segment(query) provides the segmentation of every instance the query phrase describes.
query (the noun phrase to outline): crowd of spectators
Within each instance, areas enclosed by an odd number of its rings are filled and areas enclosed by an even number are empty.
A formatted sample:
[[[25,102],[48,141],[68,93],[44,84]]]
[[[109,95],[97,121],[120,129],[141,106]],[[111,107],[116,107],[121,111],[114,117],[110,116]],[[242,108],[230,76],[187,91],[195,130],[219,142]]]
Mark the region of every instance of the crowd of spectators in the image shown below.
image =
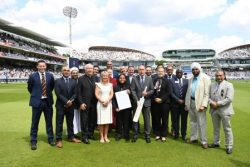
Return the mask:
[[[105,60],[124,61],[154,61],[155,57],[154,56],[143,52],[130,51],[126,51],[120,50],[122,51],[110,50],[89,50],[89,52],[88,53],[84,53],[78,52],[74,50],[72,54],[77,56],[75,57],[83,57],[84,59],[91,60]]]
[[[32,51],[36,53],[42,54],[46,54],[50,56],[61,58],[63,57],[58,53],[54,47],[48,46],[44,44],[41,44],[37,42],[28,40],[15,35],[4,32],[0,32],[0,43],[1,43],[6,46],[10,46],[16,48],[18,48],[29,51]]]
[[[17,59],[30,61],[34,61],[36,62],[41,59],[45,60],[48,64],[54,64],[63,65],[64,63],[65,62],[61,59],[56,59],[58,60],[50,58],[39,57],[35,57],[31,55],[23,53],[22,54],[17,52],[9,53],[11,52],[0,52],[0,57],[9,57],[7,58]]]
[[[243,58],[250,58],[250,48],[237,48],[239,49],[228,50],[223,52],[217,55],[219,56],[216,58],[221,59],[228,59]]]
[[[6,66],[4,67],[0,67],[0,82],[6,82],[6,78],[8,81],[9,82],[24,82],[28,80],[30,74],[31,74],[36,71],[36,69],[28,68],[16,67]],[[54,78],[59,78],[61,77],[61,73],[60,71],[48,70],[48,71],[54,75]]]
[[[250,80],[250,70],[225,70],[226,78],[229,80]],[[215,70],[211,71],[213,70],[207,70],[205,73],[213,79],[214,79],[215,75]]]

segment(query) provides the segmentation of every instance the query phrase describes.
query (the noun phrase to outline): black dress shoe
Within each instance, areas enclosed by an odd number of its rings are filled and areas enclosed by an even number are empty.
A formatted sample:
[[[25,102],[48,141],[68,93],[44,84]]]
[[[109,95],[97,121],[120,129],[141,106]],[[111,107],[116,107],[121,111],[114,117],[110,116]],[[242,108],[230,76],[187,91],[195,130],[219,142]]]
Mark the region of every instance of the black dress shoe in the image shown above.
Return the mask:
[[[182,140],[185,141],[186,141],[186,136],[182,136]]]
[[[132,143],[133,141],[133,143],[137,141],[138,138],[137,137],[133,137],[131,141]]]
[[[232,154],[232,148],[227,148],[226,151],[227,154]]]
[[[86,138],[82,139],[82,142],[85,144],[90,144],[89,140],[87,139],[89,138]]]
[[[174,139],[176,140],[180,137],[178,135],[174,135]]]
[[[88,139],[95,140],[97,139],[93,136],[95,135],[92,135],[88,137]]]
[[[129,137],[125,137],[125,141],[128,142],[130,141],[130,138]]]
[[[207,146],[210,148],[216,148],[221,146],[218,144],[214,144],[214,143]]]
[[[146,138],[146,143],[151,143],[151,142],[150,138]]]
[[[37,148],[37,147],[36,143],[31,143],[31,150],[36,150]]]
[[[121,135],[117,133],[116,135],[115,133],[115,140],[118,141],[122,138],[122,135]]]
[[[56,145],[54,141],[49,141],[49,145],[53,147]]]

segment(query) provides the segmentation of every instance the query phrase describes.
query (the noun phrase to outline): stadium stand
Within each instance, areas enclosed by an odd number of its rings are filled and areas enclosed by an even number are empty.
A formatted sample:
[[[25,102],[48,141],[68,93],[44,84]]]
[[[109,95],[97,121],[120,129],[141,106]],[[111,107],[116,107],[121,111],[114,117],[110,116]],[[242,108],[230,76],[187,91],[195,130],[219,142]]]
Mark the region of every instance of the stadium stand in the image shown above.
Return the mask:
[[[49,71],[53,73],[55,77],[58,77],[60,73],[58,72],[62,65],[66,64],[67,58],[59,54],[54,46],[66,47],[66,45],[52,40],[46,37],[22,27],[18,27],[11,23],[0,18],[0,82],[4,82],[8,80],[8,82],[25,81],[27,80],[29,75],[36,70],[36,62],[41,59],[45,60],[47,64]]]
[[[93,65],[97,65],[102,69],[106,68],[106,63],[108,60],[112,60],[113,65],[116,70],[117,70],[122,66],[128,66],[132,65],[136,67],[137,69],[137,66],[142,64],[151,66],[154,65],[155,58],[156,57],[152,55],[144,52],[132,49],[118,47],[104,46],[92,46],[87,53],[83,53],[75,51],[74,49],[73,54],[73,55],[80,58],[81,62],[85,63],[84,64],[88,63],[92,63]]]

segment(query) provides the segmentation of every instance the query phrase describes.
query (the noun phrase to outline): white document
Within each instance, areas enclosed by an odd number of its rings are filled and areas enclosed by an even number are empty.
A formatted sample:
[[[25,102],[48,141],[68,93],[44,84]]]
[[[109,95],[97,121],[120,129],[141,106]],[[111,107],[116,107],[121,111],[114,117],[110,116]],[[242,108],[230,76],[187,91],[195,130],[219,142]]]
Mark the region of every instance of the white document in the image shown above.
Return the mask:
[[[137,103],[137,107],[133,120],[133,122],[138,122],[140,116],[143,106],[145,99],[146,98],[142,97],[139,99],[138,105]],[[144,90],[145,92],[147,89],[147,85]]]
[[[127,90],[123,90],[123,91],[116,92],[115,94],[118,105],[119,110],[121,110],[126,109],[131,107],[131,104],[129,96],[127,92]]]
[[[140,98],[138,105],[137,103],[137,107],[133,120],[133,122],[138,122],[142,109],[145,99],[143,96],[142,98]]]

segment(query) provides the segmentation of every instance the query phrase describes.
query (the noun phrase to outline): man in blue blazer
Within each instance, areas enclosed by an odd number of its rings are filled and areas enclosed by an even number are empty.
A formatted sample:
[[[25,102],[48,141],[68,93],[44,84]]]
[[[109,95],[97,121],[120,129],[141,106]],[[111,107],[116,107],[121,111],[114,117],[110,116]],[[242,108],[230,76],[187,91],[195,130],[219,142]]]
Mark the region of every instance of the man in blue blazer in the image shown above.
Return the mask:
[[[166,70],[165,79],[170,80],[168,81],[175,80],[177,79],[176,75],[173,74],[174,68],[174,66],[170,64],[168,66],[167,64]],[[172,102],[173,100],[171,96],[170,97],[170,106],[168,110],[167,111],[167,119],[169,116],[169,111],[171,114],[171,135],[174,136],[175,136],[173,128],[174,117],[173,108],[173,102]],[[169,127],[167,123],[167,130],[169,130]]]
[[[55,81],[55,92],[57,97],[56,104],[56,145],[58,148],[62,148],[63,144],[62,143],[62,135],[63,127],[64,115],[66,116],[67,130],[68,137],[68,141],[78,143],[82,142],[74,137],[73,124],[74,112],[74,108],[73,104],[76,98],[76,82],[75,80],[70,78],[70,70],[68,66],[63,66],[62,68],[62,72],[63,76]]]
[[[177,69],[176,72],[176,78],[171,80],[170,79],[172,86],[172,91],[171,95],[172,99],[172,103],[173,103],[172,107],[173,113],[172,111],[173,117],[173,123],[172,121],[173,127],[174,137],[176,140],[179,136],[179,131],[180,119],[181,117],[181,131],[182,139],[185,140],[186,140],[187,121],[188,112],[186,111],[185,110],[185,98],[188,86],[188,80],[183,78],[182,79],[183,71],[179,69]]]
[[[37,134],[38,130],[39,122],[42,112],[44,113],[45,120],[46,124],[46,130],[48,139],[48,143],[52,146],[54,146],[55,145],[54,140],[53,127],[52,123],[53,111],[53,99],[52,92],[54,88],[54,79],[53,75],[47,72],[46,71],[46,62],[43,60],[39,60],[37,64],[37,67],[38,71],[30,75],[28,81],[28,87],[27,87],[30,94],[30,100],[29,104],[32,108],[32,120],[30,134],[31,149],[36,151],[37,147]]]

